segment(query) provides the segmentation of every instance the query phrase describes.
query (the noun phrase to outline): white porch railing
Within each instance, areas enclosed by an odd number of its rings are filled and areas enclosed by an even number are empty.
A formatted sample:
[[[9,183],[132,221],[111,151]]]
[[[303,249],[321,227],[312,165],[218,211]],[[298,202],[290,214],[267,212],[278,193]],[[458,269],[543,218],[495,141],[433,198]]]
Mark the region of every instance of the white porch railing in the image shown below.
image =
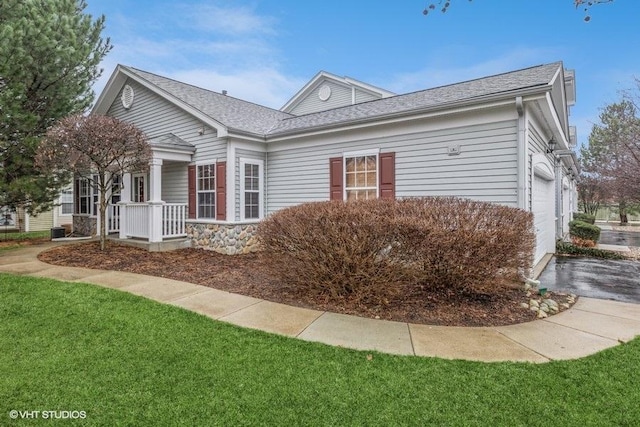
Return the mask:
[[[110,233],[118,232],[120,228],[120,205],[111,205],[111,204],[107,206],[107,232]]]
[[[181,237],[186,236],[186,204],[181,204],[169,203],[163,205],[162,223],[163,227],[162,234],[162,238]]]
[[[127,237],[149,239],[151,235],[150,229],[152,210],[152,206],[145,203],[131,203],[123,205],[109,205],[108,212],[108,232],[120,232],[120,226],[124,225],[124,230]],[[171,203],[161,204],[162,211],[161,232],[162,239],[169,238],[182,237],[186,236],[186,204]],[[120,207],[124,206],[124,210]],[[120,214],[124,211],[124,215]]]
[[[126,214],[126,218],[124,218],[126,234],[129,237],[149,239],[150,207],[148,204],[127,204],[125,210]]]

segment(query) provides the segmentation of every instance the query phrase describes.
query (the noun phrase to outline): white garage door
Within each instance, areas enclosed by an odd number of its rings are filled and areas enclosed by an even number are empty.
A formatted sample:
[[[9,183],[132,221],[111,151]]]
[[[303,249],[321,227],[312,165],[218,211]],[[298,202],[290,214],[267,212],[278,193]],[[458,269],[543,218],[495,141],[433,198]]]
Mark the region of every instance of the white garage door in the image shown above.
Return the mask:
[[[536,245],[535,260],[534,264],[539,262],[546,253],[555,253],[555,215],[554,182],[546,180],[538,175],[534,175],[534,179],[532,192],[533,198],[533,204],[534,222],[536,233]]]

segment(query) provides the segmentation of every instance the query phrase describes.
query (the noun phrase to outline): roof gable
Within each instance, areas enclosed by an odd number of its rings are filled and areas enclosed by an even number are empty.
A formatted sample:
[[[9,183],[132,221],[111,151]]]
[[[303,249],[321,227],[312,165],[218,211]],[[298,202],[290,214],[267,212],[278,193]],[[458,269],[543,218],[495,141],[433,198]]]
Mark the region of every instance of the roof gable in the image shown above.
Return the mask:
[[[347,77],[342,77],[323,71],[321,71],[313,78],[280,109],[282,111],[296,115],[312,113],[355,104],[360,102],[384,98],[395,95],[394,93],[360,81]]]
[[[128,77],[145,86],[149,89],[217,129],[221,135],[230,132],[238,132],[262,136],[280,120],[291,117],[291,115],[277,110],[208,90],[130,67],[119,65],[112,76],[91,112],[105,114],[124,84]]]

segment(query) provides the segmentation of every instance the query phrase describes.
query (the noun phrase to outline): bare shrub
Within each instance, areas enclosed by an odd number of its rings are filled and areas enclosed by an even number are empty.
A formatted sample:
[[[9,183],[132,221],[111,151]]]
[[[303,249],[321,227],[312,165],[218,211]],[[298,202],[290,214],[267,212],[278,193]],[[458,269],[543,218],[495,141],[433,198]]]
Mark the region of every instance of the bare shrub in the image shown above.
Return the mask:
[[[437,287],[474,292],[488,292],[504,284],[520,279],[528,274],[532,266],[535,239],[532,214],[521,210],[500,205],[451,197],[440,198],[407,199],[398,201],[402,217],[396,219],[401,231],[399,238],[414,267],[413,275],[421,286]]]
[[[532,214],[509,207],[451,197],[392,200],[376,200],[347,202],[325,202],[304,204],[279,211],[262,222],[258,232],[267,254],[271,270],[280,280],[301,292],[308,292],[334,299],[344,298],[363,303],[384,303],[389,298],[423,289],[442,289],[444,293],[457,292],[493,292],[505,283],[520,279],[530,272],[535,242]]]
[[[585,248],[593,248],[596,246],[596,242],[592,240],[580,238],[581,237],[571,236],[571,240],[574,245],[578,247]]]
[[[262,222],[258,228],[258,235],[268,254],[270,267],[273,273],[283,281],[300,291],[323,295],[333,299],[348,297],[356,301],[381,303],[398,292],[401,287],[409,283],[408,270],[396,257],[390,256],[391,245],[394,240],[394,230],[388,226],[390,222],[386,215],[395,207],[393,201],[371,200],[351,203],[327,202],[303,204],[279,211]]]

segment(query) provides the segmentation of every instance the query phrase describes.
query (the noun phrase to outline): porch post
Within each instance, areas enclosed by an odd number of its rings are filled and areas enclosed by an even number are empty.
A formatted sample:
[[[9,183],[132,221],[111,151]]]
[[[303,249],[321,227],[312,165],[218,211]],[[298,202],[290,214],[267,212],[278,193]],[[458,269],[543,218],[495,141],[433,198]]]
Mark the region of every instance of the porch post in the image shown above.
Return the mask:
[[[121,199],[118,203],[119,207],[119,213],[120,217],[119,222],[119,239],[127,239],[127,206],[131,201],[131,173],[124,173],[122,178],[121,189],[120,196],[121,194]]]
[[[161,242],[163,233],[162,226],[163,205],[164,203],[161,199],[161,170],[163,162],[162,159],[153,158],[150,163],[150,198],[148,202],[149,206],[149,242]]]

